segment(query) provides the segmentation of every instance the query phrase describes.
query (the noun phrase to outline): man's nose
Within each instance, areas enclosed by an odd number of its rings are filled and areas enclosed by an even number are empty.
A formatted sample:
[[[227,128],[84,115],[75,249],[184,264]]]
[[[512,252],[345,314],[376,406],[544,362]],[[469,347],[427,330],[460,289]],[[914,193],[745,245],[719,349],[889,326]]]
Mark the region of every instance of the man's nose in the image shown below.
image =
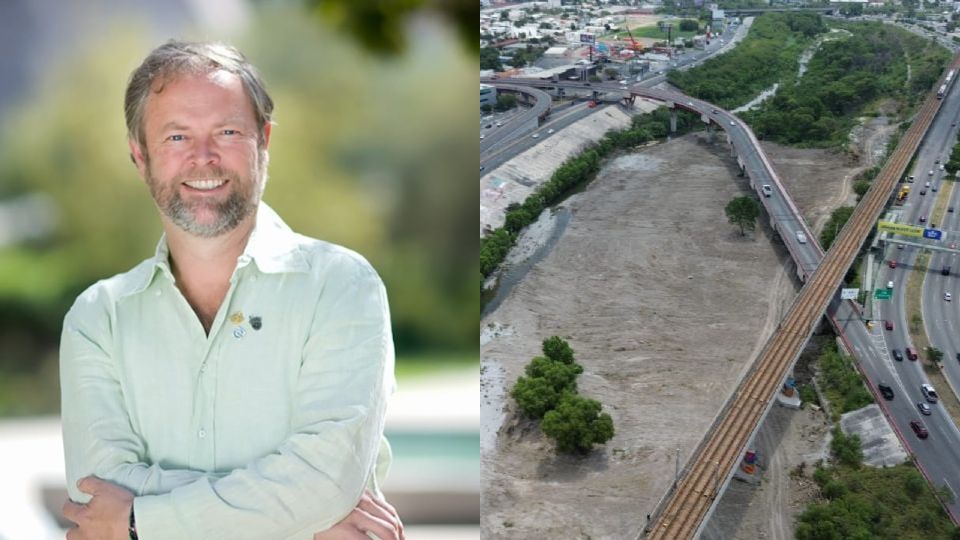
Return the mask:
[[[199,137],[195,139],[194,152],[194,161],[196,166],[200,167],[210,165],[219,165],[220,160],[219,149],[213,137]]]

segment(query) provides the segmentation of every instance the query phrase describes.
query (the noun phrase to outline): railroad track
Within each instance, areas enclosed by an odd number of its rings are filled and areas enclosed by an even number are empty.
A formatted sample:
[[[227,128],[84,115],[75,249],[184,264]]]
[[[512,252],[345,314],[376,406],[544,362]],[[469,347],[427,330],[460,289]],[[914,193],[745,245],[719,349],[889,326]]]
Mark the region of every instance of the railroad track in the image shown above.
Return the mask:
[[[678,539],[694,537],[717,496],[720,487],[735,466],[750,437],[783,381],[789,368],[795,361],[840,284],[842,279],[869,233],[929,127],[940,105],[934,90],[925,100],[912,124],[839,235],[816,271],[794,301],[777,330],[769,340],[707,437],[706,441],[691,459],[686,473],[649,528],[647,539]],[[960,68],[960,54],[953,61],[950,69]]]

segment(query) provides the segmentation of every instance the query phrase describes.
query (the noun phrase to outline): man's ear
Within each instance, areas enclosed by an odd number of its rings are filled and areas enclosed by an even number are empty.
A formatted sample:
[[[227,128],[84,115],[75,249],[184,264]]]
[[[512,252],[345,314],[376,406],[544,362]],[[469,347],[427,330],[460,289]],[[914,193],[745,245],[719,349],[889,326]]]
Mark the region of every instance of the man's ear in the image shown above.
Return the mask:
[[[138,142],[131,138],[128,139],[128,144],[130,151],[130,156],[131,160],[137,168],[142,179],[146,179],[146,160],[142,149]]]
[[[264,150],[268,149],[271,134],[272,130],[272,124],[268,121],[263,128],[263,148]]]

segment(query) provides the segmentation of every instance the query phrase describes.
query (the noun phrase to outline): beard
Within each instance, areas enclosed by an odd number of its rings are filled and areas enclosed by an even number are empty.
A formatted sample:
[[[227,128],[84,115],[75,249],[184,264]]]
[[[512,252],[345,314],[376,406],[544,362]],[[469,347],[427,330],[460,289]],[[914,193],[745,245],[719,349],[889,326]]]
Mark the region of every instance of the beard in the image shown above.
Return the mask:
[[[146,180],[157,207],[171,222],[184,231],[194,236],[202,238],[214,238],[230,232],[255,211],[259,203],[266,181],[266,152],[259,152],[258,158],[247,173],[247,178],[242,178],[239,172],[216,166],[175,176],[170,182],[161,182],[153,175],[149,160],[146,164]],[[181,196],[181,184],[188,181],[201,179],[225,179],[230,190],[225,199],[218,201],[199,196],[188,201]],[[214,216],[212,220],[201,220],[200,216],[210,213]]]

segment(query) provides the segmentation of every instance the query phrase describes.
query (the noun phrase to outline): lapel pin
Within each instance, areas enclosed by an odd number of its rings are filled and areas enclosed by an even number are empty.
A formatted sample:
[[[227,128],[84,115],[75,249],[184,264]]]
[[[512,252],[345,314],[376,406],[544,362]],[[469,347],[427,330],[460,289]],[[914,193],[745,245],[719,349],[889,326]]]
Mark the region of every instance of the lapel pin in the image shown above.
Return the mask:
[[[237,311],[230,315],[229,319],[231,323],[237,325],[241,324],[244,320],[244,316],[241,311]]]
[[[250,316],[249,320],[251,327],[255,330],[259,330],[262,326],[262,320],[260,316]]]
[[[246,333],[243,327],[238,326],[234,329],[233,333],[234,337],[238,339],[242,338],[245,334]]]

